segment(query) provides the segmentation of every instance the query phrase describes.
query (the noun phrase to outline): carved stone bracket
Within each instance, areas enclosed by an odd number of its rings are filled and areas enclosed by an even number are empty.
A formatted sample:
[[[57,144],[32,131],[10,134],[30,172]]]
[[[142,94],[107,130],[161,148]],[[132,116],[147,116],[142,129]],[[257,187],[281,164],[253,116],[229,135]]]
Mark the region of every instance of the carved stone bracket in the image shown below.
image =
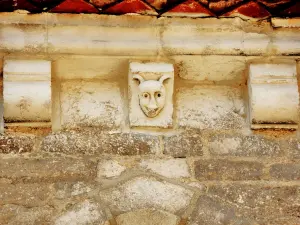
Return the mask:
[[[130,63],[129,78],[129,82],[130,122],[131,126],[147,126],[168,127],[172,126],[173,103],[172,101],[174,77],[174,70],[172,64],[162,63],[145,63],[133,62]]]

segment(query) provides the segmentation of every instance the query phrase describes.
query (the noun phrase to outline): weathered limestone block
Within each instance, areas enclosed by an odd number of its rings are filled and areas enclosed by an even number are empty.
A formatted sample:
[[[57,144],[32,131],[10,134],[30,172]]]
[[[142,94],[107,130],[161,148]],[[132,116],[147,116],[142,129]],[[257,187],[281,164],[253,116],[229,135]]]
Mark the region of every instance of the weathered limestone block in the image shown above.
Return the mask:
[[[214,160],[199,160],[195,162],[195,175],[197,179],[202,181],[205,180],[261,180],[263,173],[263,165],[257,162],[243,161],[235,161],[223,159],[218,160],[212,159]]]
[[[279,164],[275,164],[271,166],[270,171],[271,178],[282,180],[300,180],[300,163],[283,163]]]
[[[178,134],[174,134],[168,135],[163,136],[164,146],[164,153],[165,155],[169,155],[175,157],[197,156],[202,156],[203,154],[203,141],[202,136],[203,136],[201,132],[193,130],[188,130]]]
[[[126,167],[120,164],[118,161],[114,160],[101,160],[98,165],[98,170],[97,177],[101,179],[102,178],[111,178],[120,176],[126,169]]]
[[[209,140],[208,139],[210,153],[214,155],[225,156],[244,156],[259,157],[263,156],[272,157],[278,157],[283,155],[287,147],[291,145],[290,141],[287,139],[282,139],[267,137],[260,135],[246,135],[239,133],[225,133],[211,134]]]
[[[17,134],[6,134],[4,135],[0,135],[0,153],[20,153],[31,152],[34,148],[35,142],[37,138],[36,137],[36,136],[28,134],[29,135]]]
[[[5,60],[3,71],[3,88],[4,110],[4,119],[6,123],[13,122],[51,122],[51,62],[43,60]]]
[[[89,224],[102,225],[107,225],[106,220],[107,222],[107,218],[105,213],[105,209],[99,204],[89,200],[86,200],[82,202],[77,204],[67,211],[65,212],[56,219],[54,223],[56,225],[85,225]]]
[[[236,219],[235,211],[233,207],[229,204],[227,204],[216,198],[203,195],[198,199],[195,210],[191,216],[191,218],[189,222],[188,221],[188,225],[199,225],[226,224],[232,224]]]
[[[18,52],[30,52],[31,54],[38,53],[46,52],[47,42],[46,44],[47,36],[47,30],[45,25],[39,24],[32,21],[32,24],[24,24],[20,23],[16,24],[0,24],[0,31],[1,34],[0,39],[0,49],[5,51]],[[39,18],[34,18],[37,19]]]
[[[180,186],[156,179],[152,177],[136,177],[124,183],[119,186],[104,190],[100,191],[99,196],[100,200],[106,203],[110,208],[113,214],[117,215],[123,213],[135,210],[147,208],[153,208],[170,212],[176,214],[182,214],[188,206],[193,196],[193,192]]]
[[[219,185],[217,184],[209,187],[208,194],[217,198],[222,202],[225,202],[235,208],[236,215],[238,216],[240,221],[250,221],[245,224],[299,224],[300,220],[299,217],[300,187],[296,185],[276,186],[271,186],[267,184],[261,184],[237,184]],[[279,223],[274,222],[282,220]]]
[[[63,82],[61,85],[61,92],[60,96],[61,100],[61,110],[62,120],[61,122],[63,127],[83,127],[96,126],[104,128],[118,128],[121,126],[123,119],[123,103],[120,90],[117,83],[113,83],[96,80],[94,81],[73,81]]]
[[[30,225],[37,224],[50,225],[51,223],[51,217],[52,217],[54,213],[54,209],[53,208],[49,206],[35,207],[30,208],[11,204],[6,204],[8,205],[0,206],[0,224],[13,225]]]
[[[150,209],[140,209],[142,210],[138,210],[131,212],[125,213],[118,216],[116,218],[117,225],[176,225],[179,223],[179,219],[176,215],[166,212],[158,210]]]
[[[160,150],[160,146],[159,137],[153,135],[147,135],[139,133],[104,133],[98,130],[93,130],[85,129],[87,130],[75,131],[70,131],[54,133],[49,135],[43,140],[41,150],[48,152],[59,152],[69,154],[101,154],[105,153],[107,154],[130,155],[157,154]]]
[[[96,177],[97,162],[87,159],[77,159],[65,157],[56,157],[54,158],[11,158],[1,159],[0,168],[0,177],[1,177],[19,180],[41,181],[62,180],[71,180],[82,179],[84,180]]]
[[[243,56],[227,56],[217,55],[197,56],[193,56],[185,55],[183,56],[172,56],[176,61],[175,67],[177,68],[178,73],[181,78],[188,80],[192,80],[206,82],[226,82],[236,84],[241,84],[245,82],[244,73],[246,69],[246,63],[247,57]]]
[[[25,184],[19,183],[14,185],[12,184],[0,184],[0,205],[11,204],[22,205],[30,207],[41,206],[46,205],[47,203],[48,198],[51,196],[52,192],[51,184],[44,183],[44,184],[39,183],[29,184]]]
[[[96,188],[96,184],[92,182],[88,181],[88,182],[79,181],[71,182],[66,181],[64,182],[58,182],[53,185],[53,187],[55,191],[55,197],[58,199],[65,199],[77,196],[80,196],[88,194]]]
[[[144,126],[165,127],[163,128],[171,127],[173,123],[173,97],[174,75],[174,69],[172,64],[164,63],[155,63],[151,62],[147,63],[131,62],[129,66],[129,75],[128,79],[129,83],[129,117],[131,126]]]
[[[233,129],[245,127],[244,108],[241,89],[227,86],[198,86],[179,88],[177,91],[177,105],[181,107],[177,107],[177,120],[180,127],[188,127],[204,129]]]
[[[251,128],[255,129],[266,128],[286,128],[290,129],[293,128],[297,129],[298,125],[299,115],[298,107],[299,103],[299,96],[297,78],[296,66],[295,62],[290,64],[251,64],[249,70],[249,78],[248,82],[249,96],[249,104],[250,112],[249,116],[251,125]]]
[[[164,176],[170,178],[175,178],[190,177],[190,171],[186,159],[145,159],[140,162],[140,166],[143,168],[147,169],[162,176]]]

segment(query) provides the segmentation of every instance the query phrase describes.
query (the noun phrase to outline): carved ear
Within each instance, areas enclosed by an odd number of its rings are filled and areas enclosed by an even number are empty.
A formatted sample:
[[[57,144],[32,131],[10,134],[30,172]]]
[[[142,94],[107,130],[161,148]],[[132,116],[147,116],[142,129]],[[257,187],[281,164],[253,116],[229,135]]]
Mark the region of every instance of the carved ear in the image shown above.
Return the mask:
[[[134,75],[133,78],[133,79],[138,80],[140,84],[144,82],[144,78],[142,76],[138,75]]]
[[[163,75],[163,76],[159,78],[159,82],[163,84],[164,81],[171,78],[171,76],[169,75]]]

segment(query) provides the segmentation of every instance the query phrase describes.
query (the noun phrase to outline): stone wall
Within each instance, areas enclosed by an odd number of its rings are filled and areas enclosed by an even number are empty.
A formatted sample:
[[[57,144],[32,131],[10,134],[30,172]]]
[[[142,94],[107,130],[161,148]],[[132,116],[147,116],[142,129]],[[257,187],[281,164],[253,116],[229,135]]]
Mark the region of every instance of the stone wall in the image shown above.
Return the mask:
[[[31,121],[19,123],[2,122],[4,131],[0,138],[0,224],[90,224],[113,225],[175,225],[254,224],[291,225],[300,224],[300,147],[297,129],[250,129],[248,88],[249,66],[253,63],[296,63],[298,77],[300,65],[300,33],[298,20],[244,21],[237,18],[220,20],[214,19],[203,20],[181,19],[171,21],[166,18],[110,17],[76,15],[72,18],[65,15],[21,15],[13,13],[6,14],[0,25],[1,71],[7,60],[51,60],[52,109],[51,124],[36,124]],[[131,61],[146,62],[162,62],[174,65],[174,85],[172,126],[167,128],[140,126],[130,127],[128,83],[129,66]],[[52,18],[45,25],[44,18]]]

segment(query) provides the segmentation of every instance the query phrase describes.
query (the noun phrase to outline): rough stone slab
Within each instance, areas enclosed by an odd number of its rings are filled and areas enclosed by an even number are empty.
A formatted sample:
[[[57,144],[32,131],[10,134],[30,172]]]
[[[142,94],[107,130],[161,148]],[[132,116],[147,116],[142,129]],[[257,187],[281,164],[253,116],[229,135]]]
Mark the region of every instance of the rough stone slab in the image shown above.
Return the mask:
[[[0,38],[0,50],[4,51],[15,52],[22,52],[34,54],[35,53],[41,53],[46,52],[47,42],[46,44],[47,36],[47,30],[45,25],[36,24],[0,24],[0,33],[2,34]]]
[[[175,157],[197,156],[202,156],[203,154],[203,149],[202,151],[203,145],[202,134],[198,131],[188,130],[188,131],[173,135],[166,135],[163,137],[164,145],[164,153],[165,155],[169,155]]]
[[[282,180],[300,180],[300,163],[284,163],[280,164],[276,164],[271,166],[270,171],[271,178]]]
[[[61,83],[61,92],[60,96],[61,104],[62,126],[67,128],[72,127],[88,127],[92,126],[106,128],[118,128],[121,126],[123,119],[123,101],[122,101],[120,89],[117,83],[112,83],[100,81],[69,81]]]
[[[126,170],[126,167],[120,164],[118,161],[114,160],[101,160],[98,165],[98,169],[97,176],[99,178],[111,178],[119,176]]]
[[[100,191],[99,196],[101,201],[105,202],[110,208],[113,214],[117,215],[123,213],[135,210],[147,208],[154,208],[158,210],[163,210],[171,213],[178,214],[182,214],[189,204],[193,196],[193,192],[180,186],[156,179],[152,177],[136,177],[124,183],[119,186],[104,190]]]
[[[235,208],[236,213],[239,217],[241,221],[246,220],[253,222],[249,224],[287,224],[292,225],[291,221],[298,221],[293,224],[299,224],[300,220],[299,216],[299,212],[300,194],[299,196],[300,187],[295,185],[289,186],[271,186],[267,184],[229,184],[227,185],[214,185],[209,188],[208,193],[210,196],[214,196],[222,202],[225,202]],[[282,220],[280,223],[274,222]]]
[[[76,131],[70,131],[54,133],[49,135],[43,140],[41,150],[48,152],[59,152],[69,154],[104,154],[133,155],[154,154],[160,151],[159,137],[155,136],[138,133],[115,133],[111,134],[105,133],[101,133],[101,131],[89,130],[82,130],[78,132]]]
[[[206,56],[175,56],[173,57],[176,62],[175,66],[177,70],[180,77],[187,80],[192,80],[206,82],[226,82],[236,84],[240,84],[246,81],[244,75],[246,68],[246,62],[247,58],[243,56],[229,56],[211,55]]]
[[[15,185],[9,184],[1,184],[0,187],[0,205],[11,204],[22,205],[30,207],[39,206],[45,205],[47,203],[47,199],[50,197],[52,189],[50,184],[24,184],[20,183]]]
[[[179,219],[176,215],[166,212],[158,210],[150,209],[141,209],[143,210],[139,210],[122,214],[116,217],[116,221],[118,225],[177,225],[179,221]]]
[[[29,208],[21,206],[11,204],[8,204],[1,207],[0,205],[0,218],[1,224],[14,225],[30,225],[37,224],[50,225],[51,223],[51,218],[54,213],[54,209],[49,206],[35,207]]]
[[[208,141],[210,153],[214,155],[225,156],[248,156],[259,157],[263,156],[274,157],[282,156],[286,149],[286,145],[289,145],[289,141],[282,139],[266,137],[261,135],[244,135],[240,133],[223,133],[219,134],[211,134]]]
[[[202,181],[205,180],[258,180],[262,178],[263,172],[263,165],[257,162],[241,161],[234,161],[223,159],[218,160],[199,160],[195,162],[195,175],[197,179]]]
[[[190,174],[189,167],[187,163],[186,159],[146,159],[141,161],[139,165],[143,168],[147,169],[162,176],[164,176],[170,178],[175,178],[188,177],[192,176]]]
[[[36,138],[34,135],[13,134],[12,134],[7,134],[3,135],[0,135],[0,153],[18,153],[31,152],[33,149],[35,144]]]
[[[177,105],[181,107],[177,107],[177,120],[180,127],[187,127],[205,129],[235,129],[245,127],[244,103],[241,89],[227,86],[202,86],[199,85],[191,87],[184,87],[180,88],[176,91],[177,95]]]
[[[96,188],[96,184],[92,182],[87,181],[89,182],[78,181],[72,182],[67,181],[63,182],[58,182],[53,184],[53,188],[55,191],[55,195],[54,193],[55,198],[60,199],[64,199],[71,198],[77,196],[82,196],[87,194],[94,190]]]
[[[234,207],[219,200],[219,199],[203,195],[198,199],[195,210],[191,216],[191,218],[189,222],[188,221],[188,225],[199,225],[226,224],[232,224],[236,219],[236,217]]]
[[[59,157],[60,158],[28,158],[30,159],[22,158],[13,158],[1,159],[0,168],[0,177],[15,179],[28,180],[32,181],[41,180],[47,181],[52,180],[68,180],[83,179],[85,180],[91,178],[96,177],[96,173],[97,163],[93,161],[86,159],[79,159]]]
[[[58,217],[57,219],[56,217],[54,224],[57,225],[64,225],[68,224],[77,225],[83,225],[90,224],[105,225],[107,219],[104,208],[99,204],[89,200],[85,200],[84,202],[78,203]]]

